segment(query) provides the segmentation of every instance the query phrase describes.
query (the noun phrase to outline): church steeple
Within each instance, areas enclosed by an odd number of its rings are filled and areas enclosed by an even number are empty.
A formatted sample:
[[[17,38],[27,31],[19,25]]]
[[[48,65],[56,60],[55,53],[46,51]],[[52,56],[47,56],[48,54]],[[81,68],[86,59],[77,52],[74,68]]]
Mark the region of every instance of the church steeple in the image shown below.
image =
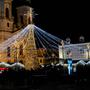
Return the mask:
[[[19,8],[17,5],[17,14],[18,26],[27,26],[28,24],[32,24],[33,22],[33,17],[32,19],[33,14],[32,10],[33,12],[33,10],[30,4],[31,4],[31,0],[18,0],[19,6]],[[21,5],[20,2],[20,1],[22,1]]]
[[[7,19],[11,19],[12,17],[12,0],[4,0],[4,17]]]
[[[12,32],[13,28],[13,24],[12,11],[12,0],[0,0],[0,31],[2,31],[7,32],[5,31],[9,32]]]
[[[4,16],[4,0],[0,0],[0,18]]]

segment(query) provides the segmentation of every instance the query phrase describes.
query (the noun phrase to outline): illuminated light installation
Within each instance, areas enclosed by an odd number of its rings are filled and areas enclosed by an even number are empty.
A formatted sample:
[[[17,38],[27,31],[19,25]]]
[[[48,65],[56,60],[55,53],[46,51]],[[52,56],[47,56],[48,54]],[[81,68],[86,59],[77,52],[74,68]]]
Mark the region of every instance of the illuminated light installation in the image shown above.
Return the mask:
[[[71,75],[72,73],[72,68],[73,70],[72,65],[72,59],[69,59],[67,60],[68,64],[68,74]]]
[[[30,24],[32,25],[29,25],[24,29],[20,32],[10,38],[4,42],[0,44],[0,51],[2,51],[8,48],[9,47],[13,44],[15,44],[15,42],[17,42],[21,40],[22,39],[27,36],[30,31],[29,29],[33,27],[35,30],[34,31],[37,37],[40,39],[41,43],[45,44],[44,43],[45,40],[45,43],[49,44],[53,47],[56,47],[58,50],[58,45],[62,39],[59,38],[51,34],[50,34],[43,30],[39,28],[34,25]],[[64,42],[65,42],[65,41],[64,40]]]
[[[69,50],[67,54],[68,56],[67,63],[68,61],[68,74],[71,75],[72,73],[72,68],[73,70],[72,65],[72,57],[71,59],[72,55],[72,52]]]
[[[33,55],[32,52],[33,50],[33,54],[34,52],[36,49],[37,48],[34,48],[35,44],[37,42],[39,42],[39,44],[41,44],[42,48],[47,49],[48,51],[48,49],[52,50],[52,54],[53,52],[56,53],[55,51],[58,51],[58,46],[60,43],[60,41],[63,40],[43,30],[32,24],[29,25],[24,29],[13,36],[4,42],[0,44],[0,59],[2,62],[6,62],[7,58],[8,55],[10,60],[9,61],[12,59],[15,59],[16,56],[18,58],[16,58],[19,63],[20,56],[18,55],[22,55],[23,57],[24,65],[27,66],[27,63],[30,69],[31,65],[33,66],[33,63],[30,62],[33,61],[31,62],[36,61],[38,60],[36,59],[37,57],[36,53],[34,54]],[[37,39],[36,42],[32,41],[35,41],[35,39]],[[23,46],[20,48],[21,44]],[[35,60],[33,58],[35,55]],[[20,49],[22,50],[20,52],[19,48]],[[5,55],[7,56],[3,56],[3,54]],[[65,40],[64,42],[66,43]],[[38,47],[41,48],[40,46]],[[35,36],[37,37],[34,37]]]

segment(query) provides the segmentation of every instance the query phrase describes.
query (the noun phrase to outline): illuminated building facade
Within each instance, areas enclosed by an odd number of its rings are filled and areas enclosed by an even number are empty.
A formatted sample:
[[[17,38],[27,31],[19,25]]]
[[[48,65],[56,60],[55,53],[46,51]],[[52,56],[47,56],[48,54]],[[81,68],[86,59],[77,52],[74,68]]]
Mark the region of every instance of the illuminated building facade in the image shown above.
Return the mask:
[[[18,7],[17,6],[17,11],[16,15],[17,13],[17,18],[12,16],[12,0],[0,0],[0,43],[4,41],[5,40],[6,40],[11,37],[15,34],[18,33],[18,30],[19,32],[22,27],[23,27],[23,28],[27,25],[31,23],[32,23],[32,9],[29,5],[25,4],[27,5],[22,5]],[[17,22],[14,21],[17,19]]]
[[[36,56],[37,58],[37,53],[36,48],[34,36],[34,30],[33,32],[34,28],[31,26],[29,29],[29,25],[27,28],[23,29],[25,27],[29,24],[32,24],[32,9],[31,7],[26,5],[22,5],[18,7],[17,8],[17,18],[12,17],[12,0],[0,0],[0,62],[7,62],[11,63],[18,62],[22,62],[25,66],[26,70],[27,69],[35,68],[37,65],[38,64],[37,60]],[[17,19],[17,23],[18,27],[14,27],[14,20]],[[21,37],[24,36],[21,34],[23,34],[27,31],[28,29],[28,31],[25,37]],[[10,42],[14,42],[11,46]],[[4,49],[5,46],[5,50],[1,50]],[[20,39],[18,38],[19,36],[20,38]],[[14,40],[15,38],[15,42]]]
[[[12,32],[13,30],[13,23],[12,10],[12,0],[0,0],[0,31],[4,31],[7,32],[5,31],[9,32],[7,31]]]
[[[76,44],[64,45],[62,49],[62,46],[59,46],[59,59],[65,59],[72,58],[72,60],[89,60],[90,58],[90,43],[83,43],[79,44]]]

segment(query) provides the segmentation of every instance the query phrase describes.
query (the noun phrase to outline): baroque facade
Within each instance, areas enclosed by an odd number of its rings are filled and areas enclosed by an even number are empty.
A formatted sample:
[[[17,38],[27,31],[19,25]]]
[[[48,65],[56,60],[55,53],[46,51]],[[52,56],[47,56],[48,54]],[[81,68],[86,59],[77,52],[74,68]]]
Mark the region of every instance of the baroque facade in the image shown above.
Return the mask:
[[[12,63],[16,62],[20,62],[24,64],[26,69],[31,69],[31,68],[35,69],[36,68],[40,65],[45,64],[45,63],[48,64],[51,62],[52,62],[50,57],[50,60],[47,59],[47,53],[48,51],[44,49],[41,48],[37,49],[36,47],[34,33],[34,26],[32,25],[33,21],[32,14],[32,8],[30,6],[26,5],[22,5],[16,8],[17,12],[17,18],[13,17],[12,14],[12,0],[0,0],[0,37],[1,35],[0,40],[0,62]],[[15,27],[15,25],[14,20],[17,19],[17,26],[19,27]],[[26,35],[22,35],[25,31],[25,34],[28,29],[28,33]],[[17,37],[17,36],[21,38],[20,39],[18,38]],[[26,25],[31,24],[28,26]],[[23,36],[25,37],[22,37]]]
[[[12,1],[10,0],[0,0],[0,31],[5,31],[6,33],[6,31],[10,32],[11,31],[12,33],[13,27],[13,23],[12,10]]]
[[[24,27],[29,24],[32,23],[32,8],[30,6],[24,5],[17,7],[17,18],[12,16],[12,0],[0,0],[0,42],[4,42],[3,41],[8,39],[9,38],[14,35],[14,32],[16,35],[16,31],[20,30],[22,27],[23,26]],[[18,27],[16,26],[14,20],[17,19],[17,23]]]
[[[27,36],[26,36],[21,39],[16,40],[12,45],[8,45],[9,41],[7,41],[11,38],[13,40],[12,38],[16,36],[16,38],[19,32],[20,34],[22,30],[24,30],[23,28],[26,27],[27,25],[32,23],[32,8],[30,6],[24,5],[23,5],[19,7],[17,7],[17,22],[18,20],[17,24],[19,27],[19,29],[15,27],[14,26],[14,17],[12,15],[12,0],[0,0],[0,37],[1,35],[0,40],[0,62],[7,62],[11,63],[18,62],[18,61],[23,63],[24,64],[26,69],[29,69],[34,68],[38,66],[37,54],[35,42],[33,29],[34,29],[33,27],[29,28],[30,30],[30,31]],[[5,45],[3,44],[6,44],[5,50],[2,50]],[[23,27],[22,29],[22,25]]]

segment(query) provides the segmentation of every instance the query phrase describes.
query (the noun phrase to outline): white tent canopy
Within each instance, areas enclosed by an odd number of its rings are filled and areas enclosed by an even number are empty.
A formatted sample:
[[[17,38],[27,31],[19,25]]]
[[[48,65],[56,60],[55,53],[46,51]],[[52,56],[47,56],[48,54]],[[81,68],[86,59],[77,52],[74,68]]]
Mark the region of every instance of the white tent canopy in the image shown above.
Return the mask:
[[[23,67],[24,69],[24,65],[18,62],[13,64],[12,63],[11,67],[18,66]]]
[[[90,61],[89,60],[86,64],[90,65]]]
[[[10,64],[3,62],[2,63],[1,61],[0,66],[10,67]]]
[[[18,62],[13,64],[9,64],[4,62],[2,62],[1,61],[0,66],[10,67],[14,67],[19,66],[23,68],[26,67],[24,65]]]
[[[79,60],[81,61],[77,62],[77,65],[85,65],[86,64],[83,60]]]

